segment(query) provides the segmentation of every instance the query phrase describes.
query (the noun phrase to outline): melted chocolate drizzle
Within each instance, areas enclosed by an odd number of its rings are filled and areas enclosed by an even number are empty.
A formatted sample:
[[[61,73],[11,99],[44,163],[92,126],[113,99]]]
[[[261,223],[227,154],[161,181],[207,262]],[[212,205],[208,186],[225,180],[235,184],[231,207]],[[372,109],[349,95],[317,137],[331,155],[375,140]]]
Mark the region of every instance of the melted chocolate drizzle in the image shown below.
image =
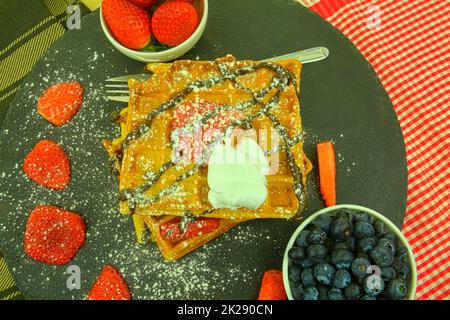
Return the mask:
[[[294,193],[299,201],[299,205],[305,204],[305,188],[302,183],[301,171],[296,162],[290,148],[302,140],[303,134],[290,138],[287,130],[269,110],[278,105],[280,93],[291,83],[294,87],[299,100],[299,92],[295,75],[279,65],[266,62],[244,67],[236,70],[227,67],[226,63],[217,63],[221,75],[215,78],[190,83],[187,87],[149,113],[143,124],[128,134],[122,143],[121,150],[127,149],[131,142],[138,139],[150,130],[153,121],[155,117],[175,107],[185,99],[187,95],[197,89],[210,88],[229,79],[236,88],[241,89],[253,95],[250,100],[238,105],[230,105],[220,106],[203,114],[200,120],[203,125],[210,119],[223,112],[230,110],[244,110],[254,105],[261,105],[259,111],[244,119],[236,120],[229,125],[227,129],[212,142],[210,146],[224,138],[229,130],[239,126],[246,128],[251,128],[251,122],[262,115],[267,116],[272,122],[286,144],[278,149],[286,152],[287,161],[294,179]],[[133,190],[124,189],[119,192],[119,200],[124,201],[128,200],[129,209],[133,212],[137,204],[142,205],[149,205],[168,195],[174,193],[178,188],[180,182],[194,175],[199,169],[201,165],[196,165],[177,178],[172,185],[152,196],[145,195],[144,192],[152,187],[161,177],[165,172],[176,165],[172,160],[162,165],[159,171],[153,174],[145,183]],[[238,77],[256,72],[264,67],[276,73],[268,87],[255,92],[237,82]],[[263,103],[263,99],[272,89],[278,89],[268,103]],[[199,215],[211,214],[215,209],[209,209]],[[203,150],[202,159],[206,156],[208,150]],[[278,150],[272,149],[265,154],[272,153]]]

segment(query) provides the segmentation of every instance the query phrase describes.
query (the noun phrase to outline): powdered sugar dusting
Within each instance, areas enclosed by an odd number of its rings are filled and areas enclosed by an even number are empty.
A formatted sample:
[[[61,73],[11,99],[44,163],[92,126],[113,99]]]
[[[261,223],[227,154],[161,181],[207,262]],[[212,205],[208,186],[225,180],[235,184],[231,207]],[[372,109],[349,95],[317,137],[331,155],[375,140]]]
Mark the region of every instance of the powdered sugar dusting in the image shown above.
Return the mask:
[[[12,106],[1,135],[0,207],[8,213],[0,217],[0,233],[2,240],[2,248],[20,287],[26,296],[33,298],[66,299],[84,299],[104,265],[113,265],[120,271],[129,285],[134,299],[241,298],[256,297],[260,279],[265,269],[281,267],[282,252],[290,232],[283,234],[287,221],[272,221],[269,229],[266,224],[259,221],[245,222],[176,262],[170,263],[164,261],[156,245],[152,243],[141,245],[136,242],[131,219],[127,216],[120,216],[117,205],[117,180],[110,172],[108,157],[101,144],[102,139],[116,137],[119,129],[109,121],[110,112],[123,108],[123,104],[110,102],[105,99],[102,84],[104,78],[140,72],[142,64],[136,63],[132,66],[128,59],[104,43],[106,47],[100,52],[88,47],[71,49],[56,47],[39,63],[35,72],[26,79]],[[28,215],[38,204],[52,204],[80,214],[84,218],[87,228],[86,243],[69,265],[78,265],[81,271],[81,289],[69,291],[66,286],[67,277],[66,266],[50,266],[35,261],[25,255],[23,248],[23,236]],[[31,182],[22,171],[22,160],[38,141],[45,138],[55,140],[67,153],[71,162],[72,178],[67,188],[61,191],[49,190]],[[53,126],[36,113],[36,105],[40,95],[50,85],[64,81],[79,81],[84,86],[84,98],[82,107],[69,123],[59,128]]]

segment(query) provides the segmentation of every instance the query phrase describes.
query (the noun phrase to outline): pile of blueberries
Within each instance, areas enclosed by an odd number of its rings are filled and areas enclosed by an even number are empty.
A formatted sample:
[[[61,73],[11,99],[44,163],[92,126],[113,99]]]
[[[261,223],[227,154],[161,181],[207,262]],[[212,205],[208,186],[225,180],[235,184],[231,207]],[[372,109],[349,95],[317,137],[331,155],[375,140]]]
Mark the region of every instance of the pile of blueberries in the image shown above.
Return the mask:
[[[293,298],[299,300],[371,300],[384,299],[397,300],[406,298],[408,291],[408,282],[411,270],[408,260],[408,251],[399,241],[395,233],[391,232],[384,223],[366,212],[354,212],[347,210],[337,210],[335,216],[323,214],[314,219],[296,238],[296,244],[288,251],[289,261],[288,275]]]

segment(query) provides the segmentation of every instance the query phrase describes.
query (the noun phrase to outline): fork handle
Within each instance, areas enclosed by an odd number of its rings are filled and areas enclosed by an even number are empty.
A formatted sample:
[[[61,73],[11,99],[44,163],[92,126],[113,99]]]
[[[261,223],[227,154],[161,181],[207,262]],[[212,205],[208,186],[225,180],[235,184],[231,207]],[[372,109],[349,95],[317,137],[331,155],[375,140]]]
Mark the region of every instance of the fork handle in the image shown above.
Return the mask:
[[[324,47],[317,47],[308,49],[299,51],[284,55],[278,56],[260,61],[266,62],[283,60],[292,59],[296,59],[300,61],[300,62],[304,64],[322,60],[327,58],[329,55],[329,50]]]

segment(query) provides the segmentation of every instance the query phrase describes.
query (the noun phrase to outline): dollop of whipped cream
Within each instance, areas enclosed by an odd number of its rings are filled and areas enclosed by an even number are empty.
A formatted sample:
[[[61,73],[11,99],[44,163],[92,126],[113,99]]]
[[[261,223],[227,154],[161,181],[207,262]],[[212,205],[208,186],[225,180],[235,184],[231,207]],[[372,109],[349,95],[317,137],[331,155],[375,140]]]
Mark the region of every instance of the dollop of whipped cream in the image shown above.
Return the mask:
[[[237,144],[234,148],[230,139],[226,140],[224,144],[220,143],[214,146],[211,151],[208,166],[208,183],[210,190],[208,194],[208,198],[213,207],[217,209],[224,208],[235,210],[239,208],[257,209],[263,204],[267,196],[266,175],[270,172],[270,167],[267,159],[262,149],[255,140],[244,136]]]

